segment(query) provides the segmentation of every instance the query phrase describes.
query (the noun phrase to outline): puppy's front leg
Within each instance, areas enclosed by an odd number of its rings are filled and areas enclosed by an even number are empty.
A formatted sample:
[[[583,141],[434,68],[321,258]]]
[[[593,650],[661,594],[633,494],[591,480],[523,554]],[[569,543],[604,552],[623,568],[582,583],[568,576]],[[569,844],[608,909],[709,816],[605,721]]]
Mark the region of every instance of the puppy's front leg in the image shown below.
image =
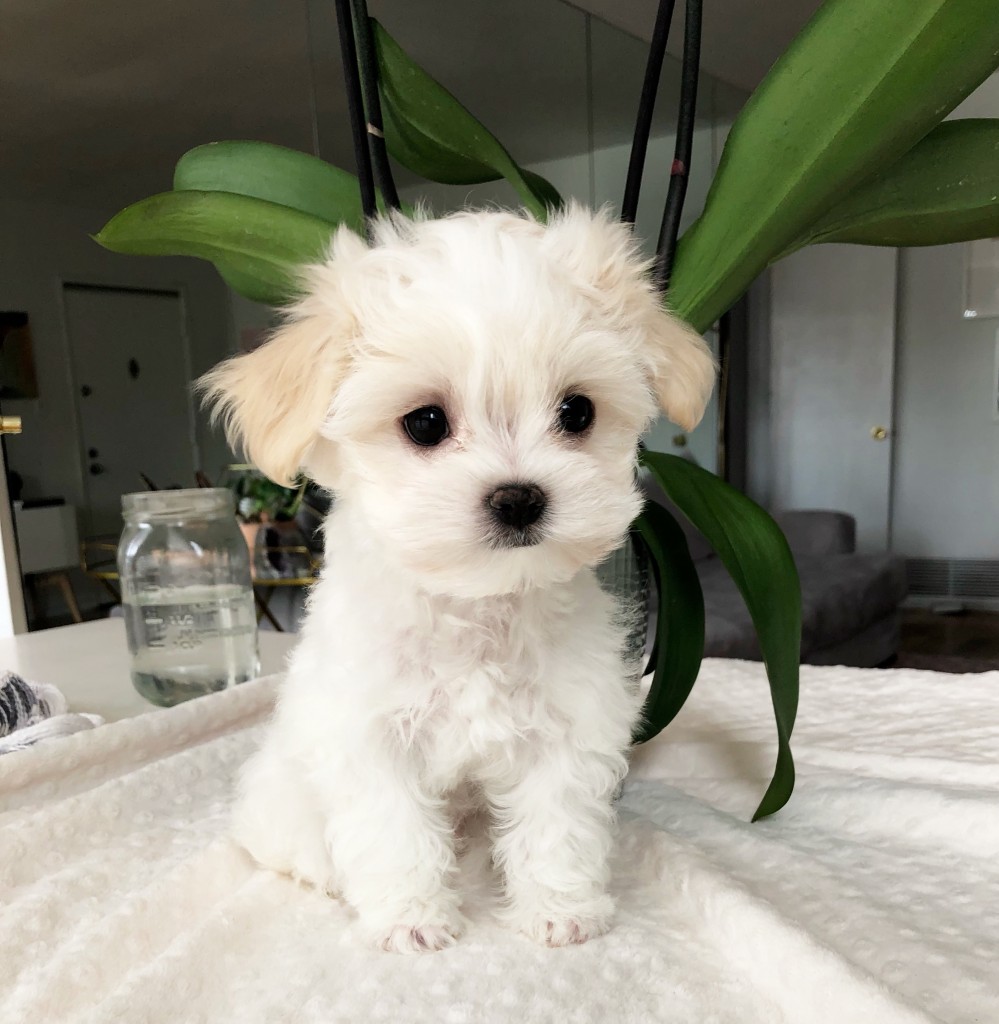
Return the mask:
[[[589,751],[561,747],[527,752],[522,756],[523,774],[504,786],[496,780],[486,788],[498,822],[493,858],[503,871],[507,904],[506,915],[512,925],[543,944],[558,946],[583,942],[607,930],[615,905],[606,890],[614,817],[611,800],[625,766],[623,757],[615,750]]]
[[[435,951],[451,945],[462,929],[458,895],[452,884],[456,866],[452,824],[445,799],[423,792],[415,770],[397,763],[389,753],[366,750],[355,771],[337,773],[335,792],[326,794],[330,811],[326,837],[342,895],[357,910],[363,926],[384,950],[404,953]]]

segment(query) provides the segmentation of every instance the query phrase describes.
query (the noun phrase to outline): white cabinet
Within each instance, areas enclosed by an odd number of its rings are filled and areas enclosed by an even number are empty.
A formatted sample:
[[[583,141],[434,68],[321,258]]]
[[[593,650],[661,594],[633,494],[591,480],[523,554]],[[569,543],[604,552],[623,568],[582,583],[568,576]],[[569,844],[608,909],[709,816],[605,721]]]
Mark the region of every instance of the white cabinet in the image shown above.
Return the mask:
[[[55,571],[77,566],[79,562],[79,546],[75,506],[69,505],[29,508],[22,507],[20,502],[15,502],[14,506],[22,573],[26,574]]]

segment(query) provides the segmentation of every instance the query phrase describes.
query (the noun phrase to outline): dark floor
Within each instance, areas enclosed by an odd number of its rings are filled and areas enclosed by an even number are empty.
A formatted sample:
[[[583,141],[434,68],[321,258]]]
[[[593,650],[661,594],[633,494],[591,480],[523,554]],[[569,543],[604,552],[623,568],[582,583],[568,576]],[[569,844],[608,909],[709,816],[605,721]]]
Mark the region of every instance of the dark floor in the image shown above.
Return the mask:
[[[999,612],[966,611],[949,614],[936,613],[926,609],[904,609],[903,614],[898,658],[895,665],[902,667],[922,668],[948,672],[978,672],[999,669]]]

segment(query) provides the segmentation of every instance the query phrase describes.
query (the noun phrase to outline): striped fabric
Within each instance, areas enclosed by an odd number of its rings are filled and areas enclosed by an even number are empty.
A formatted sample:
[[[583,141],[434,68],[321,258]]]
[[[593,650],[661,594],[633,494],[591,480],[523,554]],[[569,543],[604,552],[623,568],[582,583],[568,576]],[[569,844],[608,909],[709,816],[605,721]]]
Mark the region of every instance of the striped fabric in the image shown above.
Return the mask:
[[[27,748],[41,741],[56,737],[63,737],[104,723],[98,715],[68,713],[68,702],[59,689],[52,685],[28,681],[14,672],[0,672],[0,755]]]
[[[7,671],[0,675],[0,736],[6,736],[18,729],[33,725],[52,716],[66,711],[66,700],[54,687],[30,683],[14,672]]]

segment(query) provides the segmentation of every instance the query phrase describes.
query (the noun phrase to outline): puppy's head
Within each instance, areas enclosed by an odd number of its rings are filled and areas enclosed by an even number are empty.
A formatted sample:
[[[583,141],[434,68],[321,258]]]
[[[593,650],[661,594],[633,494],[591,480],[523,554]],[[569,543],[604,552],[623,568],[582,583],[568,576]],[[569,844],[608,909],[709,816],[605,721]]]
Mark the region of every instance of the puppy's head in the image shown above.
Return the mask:
[[[264,347],[221,364],[201,381],[232,439],[272,479],[287,483],[302,469],[336,494],[343,511],[367,529],[393,565],[429,591],[473,598],[551,584],[597,563],[621,542],[641,503],[633,482],[637,439],[658,409],[687,430],[697,424],[712,388],[715,365],[702,339],[664,310],[626,227],[573,205],[545,226],[504,212],[464,213],[437,220],[383,219],[370,246],[343,228],[335,237],[328,261],[307,270],[305,294],[284,325]]]

